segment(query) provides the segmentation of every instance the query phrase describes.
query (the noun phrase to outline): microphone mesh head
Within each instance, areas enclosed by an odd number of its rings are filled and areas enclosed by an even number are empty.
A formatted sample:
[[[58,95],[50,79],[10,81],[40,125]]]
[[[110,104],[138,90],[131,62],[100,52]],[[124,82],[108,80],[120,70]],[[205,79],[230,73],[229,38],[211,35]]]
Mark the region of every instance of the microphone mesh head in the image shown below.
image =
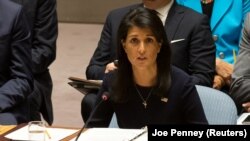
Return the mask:
[[[104,92],[102,96],[103,101],[104,101],[108,100],[109,96],[109,93],[108,92]]]

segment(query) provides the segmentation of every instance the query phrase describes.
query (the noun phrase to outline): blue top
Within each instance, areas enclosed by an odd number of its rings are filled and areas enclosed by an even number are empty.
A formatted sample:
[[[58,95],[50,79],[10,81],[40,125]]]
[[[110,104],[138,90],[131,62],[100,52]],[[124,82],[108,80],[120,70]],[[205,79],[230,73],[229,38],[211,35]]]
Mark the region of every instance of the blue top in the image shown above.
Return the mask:
[[[222,59],[227,62],[232,64],[235,62],[234,57],[234,50],[236,55],[237,55],[239,48],[239,41],[241,34],[243,23],[244,18],[247,12],[250,11],[250,0],[215,0],[214,3],[211,19],[210,24],[216,46],[216,57]],[[200,1],[201,0],[176,0],[176,2],[180,4],[191,8],[201,13],[202,13],[202,7]]]

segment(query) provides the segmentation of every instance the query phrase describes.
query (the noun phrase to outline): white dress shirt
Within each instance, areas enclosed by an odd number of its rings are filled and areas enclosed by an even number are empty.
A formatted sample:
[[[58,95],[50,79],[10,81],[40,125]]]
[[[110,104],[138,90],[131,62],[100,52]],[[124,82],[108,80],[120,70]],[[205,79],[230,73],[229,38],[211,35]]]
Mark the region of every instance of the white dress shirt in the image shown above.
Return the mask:
[[[173,4],[174,0],[171,0],[170,3],[169,3],[166,5],[160,8],[156,9],[156,10],[158,13],[158,15],[161,20],[164,26],[165,24],[165,22],[168,15],[169,11]]]

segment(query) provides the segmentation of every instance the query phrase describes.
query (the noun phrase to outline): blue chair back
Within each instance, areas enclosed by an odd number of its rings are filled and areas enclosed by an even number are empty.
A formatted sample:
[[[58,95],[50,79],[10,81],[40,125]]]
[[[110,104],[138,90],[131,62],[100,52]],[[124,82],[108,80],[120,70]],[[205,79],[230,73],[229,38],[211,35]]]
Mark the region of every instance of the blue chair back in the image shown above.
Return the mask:
[[[199,96],[201,100],[204,111],[209,124],[214,125],[221,125],[232,124],[236,124],[238,116],[237,114],[237,110],[236,106],[234,102],[231,98],[230,96],[223,92],[215,89],[203,86],[197,85],[196,84],[196,88],[198,92]]]

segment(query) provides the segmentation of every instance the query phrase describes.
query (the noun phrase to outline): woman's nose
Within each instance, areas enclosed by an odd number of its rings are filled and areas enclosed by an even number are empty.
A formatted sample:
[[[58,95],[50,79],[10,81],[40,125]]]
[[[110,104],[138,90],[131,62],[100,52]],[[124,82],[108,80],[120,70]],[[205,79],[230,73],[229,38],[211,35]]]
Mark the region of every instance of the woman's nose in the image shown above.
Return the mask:
[[[140,45],[138,49],[138,51],[140,54],[144,54],[145,52],[145,45],[142,41],[142,43],[140,43]]]

